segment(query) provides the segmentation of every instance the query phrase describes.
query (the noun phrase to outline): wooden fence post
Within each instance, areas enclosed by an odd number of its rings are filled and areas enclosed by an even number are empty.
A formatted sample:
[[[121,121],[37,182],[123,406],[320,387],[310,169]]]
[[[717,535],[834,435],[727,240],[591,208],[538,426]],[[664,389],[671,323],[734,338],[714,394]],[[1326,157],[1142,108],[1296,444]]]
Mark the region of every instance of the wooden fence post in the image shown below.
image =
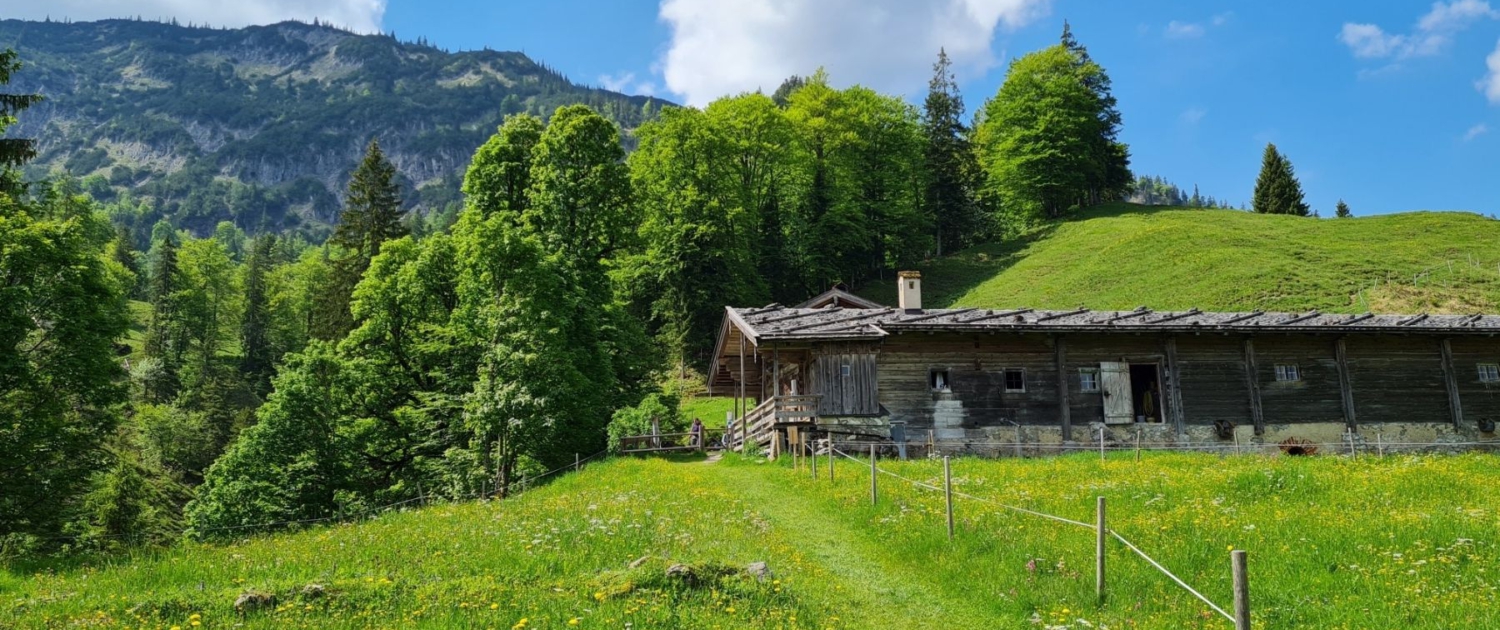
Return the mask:
[[[812,479],[816,481],[818,477],[817,470],[817,458],[815,450],[816,448],[816,440],[811,440],[813,448],[808,459],[810,463],[810,470]]]
[[[1099,450],[1101,462],[1105,461],[1105,448],[1104,429],[1101,427],[1099,431]]]
[[[1100,495],[1097,499],[1096,513],[1097,517],[1096,548],[1096,589],[1098,598],[1101,602],[1105,599],[1106,569],[1105,559],[1107,535],[1106,522],[1106,498]]]
[[[1250,619],[1249,589],[1246,562],[1246,550],[1233,550],[1231,554],[1232,564],[1235,630],[1250,630],[1251,626]]]
[[[951,475],[950,461],[948,456],[943,456],[944,485],[946,505],[947,523],[947,530],[950,541],[954,536],[954,514]]]
[[[577,453],[575,453],[575,462],[574,471],[577,472],[581,469],[581,456]]]
[[[835,451],[832,435],[830,432],[828,440],[828,469],[830,482],[834,482],[834,467]]]
[[[871,444],[870,449],[870,473],[871,477],[870,494],[872,506],[878,505],[878,492],[877,481],[878,477],[877,460],[877,452],[875,444]]]

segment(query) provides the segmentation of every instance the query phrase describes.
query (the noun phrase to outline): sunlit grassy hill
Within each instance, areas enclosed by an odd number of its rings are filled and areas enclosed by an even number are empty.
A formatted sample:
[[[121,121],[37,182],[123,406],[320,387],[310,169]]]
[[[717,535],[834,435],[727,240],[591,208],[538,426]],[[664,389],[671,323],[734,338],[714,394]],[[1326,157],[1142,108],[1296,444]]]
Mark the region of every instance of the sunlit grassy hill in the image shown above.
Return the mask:
[[[1129,309],[1143,304],[1155,309],[1266,310],[1352,312],[1500,312],[1500,222],[1470,213],[1420,212],[1345,219],[1324,219],[1263,215],[1239,211],[1174,209],[1115,204],[1048,227],[1015,242],[976,247],[919,267],[924,273],[924,305],[930,308],[948,306]],[[861,294],[894,305],[894,286],[873,282]]]

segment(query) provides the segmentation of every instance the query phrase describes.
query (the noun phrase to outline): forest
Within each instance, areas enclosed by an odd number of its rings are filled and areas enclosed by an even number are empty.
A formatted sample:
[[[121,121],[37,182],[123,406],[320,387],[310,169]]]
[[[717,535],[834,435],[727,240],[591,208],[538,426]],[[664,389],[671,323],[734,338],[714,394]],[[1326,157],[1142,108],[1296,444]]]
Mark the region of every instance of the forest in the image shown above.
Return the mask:
[[[247,232],[227,221],[202,238],[159,219],[142,242],[136,201],[94,199],[66,175],[25,183],[21,168],[36,152],[35,139],[0,139],[0,473],[0,558],[39,553],[100,553],[191,538],[210,539],[330,517],[353,518],[414,496],[505,496],[520,478],[607,448],[606,435],[658,412],[671,419],[682,396],[692,395],[725,304],[794,303],[833,284],[878,280],[898,268],[979,243],[1003,240],[1074,211],[1131,195],[1134,182],[1108,75],[1065,27],[1059,44],[1014,59],[1002,86],[965,121],[965,107],[945,54],[940,53],[922,106],[861,87],[835,88],[824,71],[788,79],[777,91],[723,97],[704,108],[668,107],[638,129],[628,154],[617,123],[586,105],[564,105],[545,116],[514,112],[476,151],[462,179],[462,208],[452,215],[413,213],[395,168],[375,136],[354,170],[332,234],[322,243],[298,233]],[[1258,211],[1296,211],[1301,196],[1280,154]],[[15,124],[37,97],[11,93],[0,97],[0,129]],[[10,82],[25,61],[13,51],[0,55],[0,85]]]

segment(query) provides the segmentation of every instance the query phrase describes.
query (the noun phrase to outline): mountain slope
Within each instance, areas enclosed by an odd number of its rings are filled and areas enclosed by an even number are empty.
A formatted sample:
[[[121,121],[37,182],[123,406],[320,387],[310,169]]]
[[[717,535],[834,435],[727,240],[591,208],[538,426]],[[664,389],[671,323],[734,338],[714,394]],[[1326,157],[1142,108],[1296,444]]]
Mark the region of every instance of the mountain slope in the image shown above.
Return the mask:
[[[923,266],[925,307],[951,306],[1127,309],[1142,305],[1157,309],[1251,310],[1462,313],[1500,309],[1500,222],[1470,213],[1426,212],[1325,220],[1221,210],[1162,209],[1119,203],[1048,227],[1019,242],[977,247]],[[883,283],[865,287],[862,295],[894,305],[894,287]]]
[[[458,181],[474,150],[509,113],[526,112],[546,116],[562,104],[587,103],[629,129],[655,114],[662,102],[580,86],[520,53],[485,51],[450,53],[423,43],[402,42],[386,35],[359,35],[326,26],[291,22],[231,30],[129,20],[71,23],[4,20],[0,22],[0,47],[16,48],[25,67],[13,78],[15,91],[42,93],[48,100],[23,114],[14,134],[39,139],[41,152],[27,174],[34,178],[61,171],[87,178],[86,189],[105,200],[128,189],[157,203],[146,227],[161,215],[203,234],[219,220],[232,219],[245,229],[294,227],[331,221],[348,176],[370,138],[378,138],[401,174],[409,205],[437,208],[458,199]]]

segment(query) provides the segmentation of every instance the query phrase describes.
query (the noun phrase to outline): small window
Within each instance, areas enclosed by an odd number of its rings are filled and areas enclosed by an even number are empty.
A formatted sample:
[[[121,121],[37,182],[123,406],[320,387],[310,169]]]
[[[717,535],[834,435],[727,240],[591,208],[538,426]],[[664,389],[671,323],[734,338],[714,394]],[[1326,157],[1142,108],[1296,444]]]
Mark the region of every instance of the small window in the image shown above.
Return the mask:
[[[1099,370],[1096,368],[1082,368],[1079,370],[1080,382],[1080,391],[1085,393],[1092,392],[1100,392],[1099,381]]]
[[[841,370],[842,376],[847,377],[851,376],[851,367],[847,364],[843,364]]]
[[[913,290],[917,287],[915,281],[909,281],[908,284],[908,288]]]
[[[1486,383],[1493,383],[1500,382],[1500,364],[1491,364],[1479,364],[1478,369],[1479,381]]]
[[[945,369],[932,369],[929,374],[929,382],[930,386],[933,391],[946,392],[951,391],[949,374],[949,370]]]
[[[1006,392],[1025,392],[1025,378],[1023,369],[1015,368],[1004,369],[1004,384]]]
[[[1284,364],[1279,364],[1275,366],[1275,377],[1278,382],[1296,382],[1301,380],[1300,371],[1298,365]]]

